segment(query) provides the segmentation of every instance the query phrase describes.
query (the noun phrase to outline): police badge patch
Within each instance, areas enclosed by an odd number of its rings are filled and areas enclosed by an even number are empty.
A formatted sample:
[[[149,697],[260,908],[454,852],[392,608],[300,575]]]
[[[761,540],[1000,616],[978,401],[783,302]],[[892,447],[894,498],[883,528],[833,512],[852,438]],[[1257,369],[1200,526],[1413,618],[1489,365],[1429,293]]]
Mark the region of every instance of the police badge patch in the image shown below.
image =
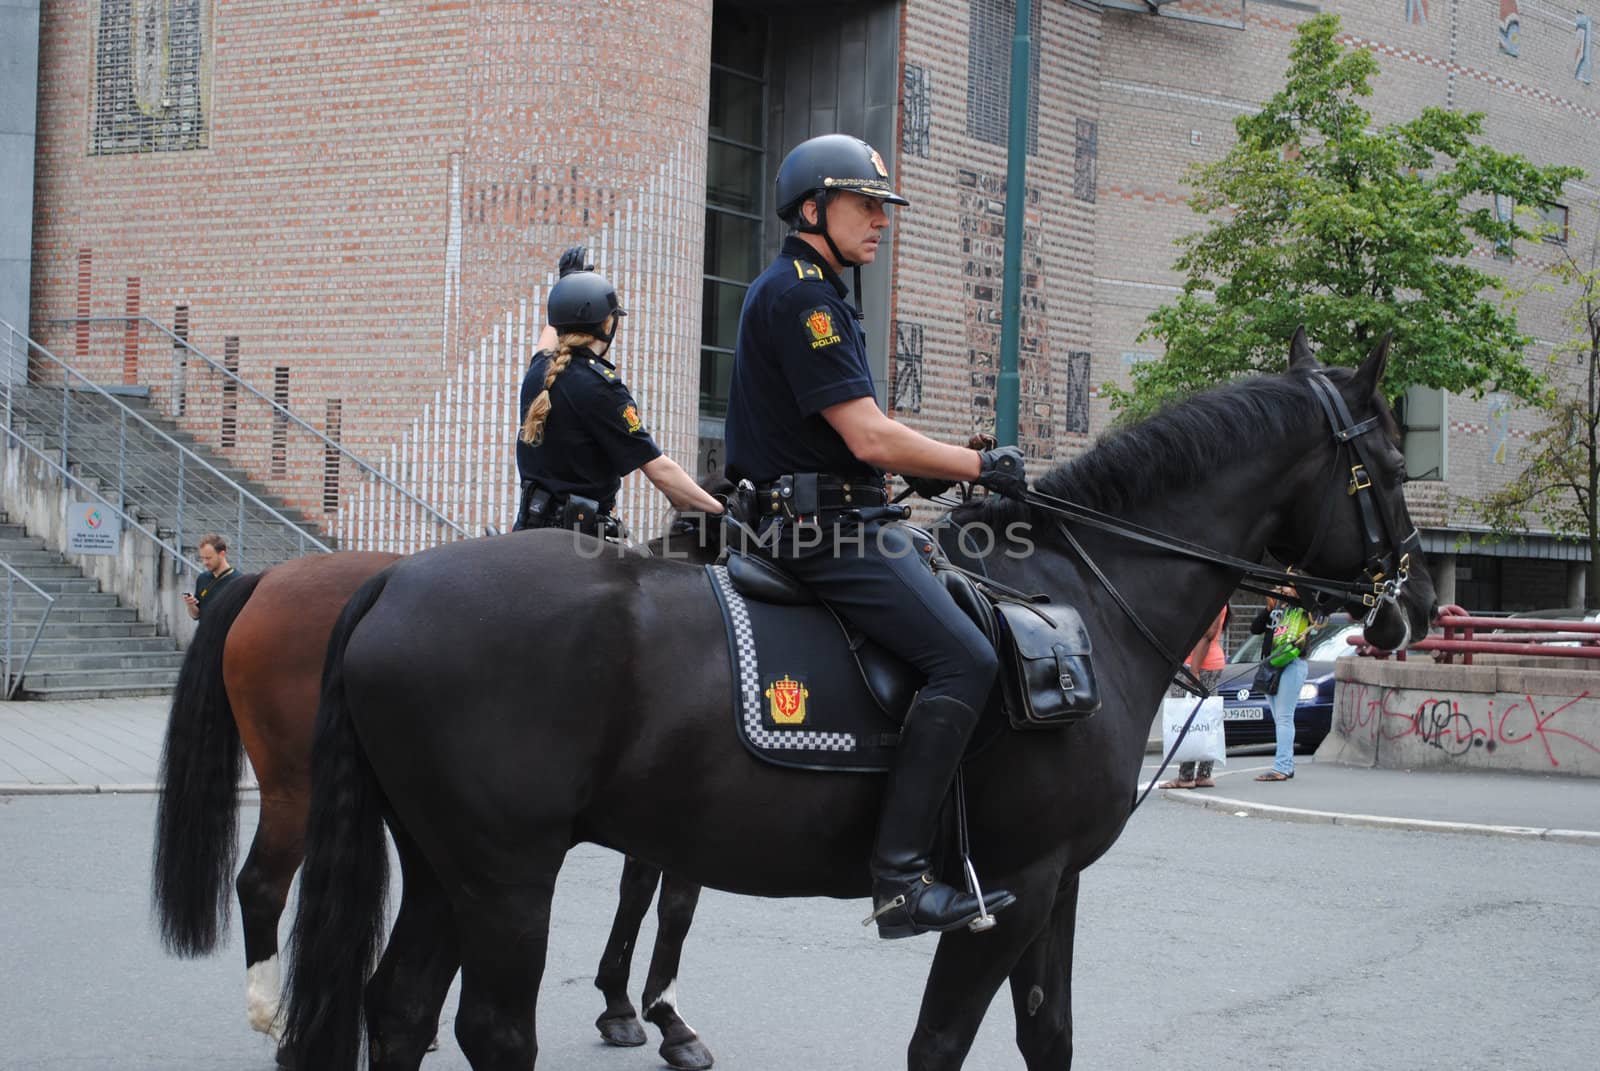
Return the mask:
[[[782,679],[771,681],[764,693],[770,704],[769,714],[772,722],[778,726],[799,726],[804,724],[806,717],[805,701],[811,694],[802,681],[797,681],[786,674]]]
[[[834,328],[831,312],[825,308],[815,308],[804,314],[803,321],[810,336],[810,348],[817,349],[840,342],[841,338]]]

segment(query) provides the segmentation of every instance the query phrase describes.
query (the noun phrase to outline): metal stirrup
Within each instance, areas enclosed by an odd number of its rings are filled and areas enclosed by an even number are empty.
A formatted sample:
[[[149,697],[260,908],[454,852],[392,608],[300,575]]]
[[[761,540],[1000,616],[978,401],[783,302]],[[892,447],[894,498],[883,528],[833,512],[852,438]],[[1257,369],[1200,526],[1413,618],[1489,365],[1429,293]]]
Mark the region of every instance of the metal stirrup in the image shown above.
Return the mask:
[[[959,766],[955,776],[954,788],[957,812],[958,842],[969,891],[977,898],[979,915],[967,924],[970,932],[979,933],[992,929],[997,925],[996,919],[987,909],[983,892],[973,863],[970,857],[967,816],[963,770]]]

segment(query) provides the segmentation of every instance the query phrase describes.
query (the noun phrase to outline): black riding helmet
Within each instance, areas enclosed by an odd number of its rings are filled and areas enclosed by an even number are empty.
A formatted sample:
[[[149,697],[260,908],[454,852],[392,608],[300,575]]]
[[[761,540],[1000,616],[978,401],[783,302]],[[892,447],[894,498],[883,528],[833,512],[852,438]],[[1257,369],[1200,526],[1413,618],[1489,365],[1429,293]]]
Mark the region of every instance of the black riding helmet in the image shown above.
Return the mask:
[[[871,145],[856,137],[844,134],[830,134],[811,138],[792,149],[780,164],[776,179],[776,204],[778,217],[800,232],[822,234],[840,263],[852,264],[842,256],[827,231],[826,208],[828,196],[835,191],[853,192],[897,205],[909,205],[909,201],[894,190],[883,158]],[[818,218],[815,224],[807,223],[800,213],[800,205],[814,197],[818,202]]]
[[[559,279],[550,292],[548,302],[548,323],[560,333],[574,332],[588,334],[603,342],[610,342],[615,333],[618,321],[613,321],[610,331],[603,330],[606,319],[613,315],[619,318],[627,314],[618,301],[616,289],[605,277],[594,271],[575,271]]]

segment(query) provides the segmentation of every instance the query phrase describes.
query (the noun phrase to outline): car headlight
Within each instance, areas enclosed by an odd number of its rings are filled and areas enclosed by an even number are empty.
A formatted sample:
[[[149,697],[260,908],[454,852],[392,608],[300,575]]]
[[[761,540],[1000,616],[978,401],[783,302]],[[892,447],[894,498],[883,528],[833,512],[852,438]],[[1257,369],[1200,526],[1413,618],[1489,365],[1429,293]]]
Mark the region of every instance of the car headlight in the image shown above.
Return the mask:
[[[1319,685],[1312,683],[1305,683],[1300,688],[1298,696],[1298,702],[1307,702],[1317,699],[1319,695]]]

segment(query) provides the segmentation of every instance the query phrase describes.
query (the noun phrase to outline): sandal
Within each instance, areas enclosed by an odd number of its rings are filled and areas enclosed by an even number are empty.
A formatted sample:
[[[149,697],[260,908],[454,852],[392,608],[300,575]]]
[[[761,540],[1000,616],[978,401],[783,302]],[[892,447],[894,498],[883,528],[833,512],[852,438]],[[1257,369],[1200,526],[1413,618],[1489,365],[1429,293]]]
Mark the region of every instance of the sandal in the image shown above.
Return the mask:
[[[1196,787],[1196,782],[1180,780],[1176,779],[1161,783],[1158,787],[1164,790],[1177,789],[1192,789]]]
[[[1256,776],[1254,780],[1258,782],[1281,782],[1293,779],[1294,773],[1284,774],[1274,770]]]

